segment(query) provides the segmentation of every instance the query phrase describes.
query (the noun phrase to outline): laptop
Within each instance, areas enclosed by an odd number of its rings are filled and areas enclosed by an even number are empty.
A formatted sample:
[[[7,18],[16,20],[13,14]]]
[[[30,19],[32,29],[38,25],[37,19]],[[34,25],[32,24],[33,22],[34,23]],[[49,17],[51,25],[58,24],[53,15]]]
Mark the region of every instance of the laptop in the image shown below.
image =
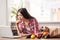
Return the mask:
[[[0,26],[0,37],[9,38],[21,38],[21,36],[17,36],[19,35],[15,36],[14,36],[10,26]]]

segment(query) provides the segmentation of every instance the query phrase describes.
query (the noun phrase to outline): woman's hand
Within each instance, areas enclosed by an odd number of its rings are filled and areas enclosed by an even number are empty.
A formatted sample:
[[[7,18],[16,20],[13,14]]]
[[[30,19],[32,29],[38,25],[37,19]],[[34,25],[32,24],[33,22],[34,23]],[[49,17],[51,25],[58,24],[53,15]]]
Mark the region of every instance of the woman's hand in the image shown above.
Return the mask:
[[[38,33],[36,33],[35,34],[38,38]]]
[[[32,35],[30,34],[23,34],[22,32],[21,37],[25,37],[29,35]]]
[[[35,33],[36,37],[39,38],[41,37],[41,33]]]
[[[21,22],[21,20],[17,20],[16,23],[16,24],[20,22]]]

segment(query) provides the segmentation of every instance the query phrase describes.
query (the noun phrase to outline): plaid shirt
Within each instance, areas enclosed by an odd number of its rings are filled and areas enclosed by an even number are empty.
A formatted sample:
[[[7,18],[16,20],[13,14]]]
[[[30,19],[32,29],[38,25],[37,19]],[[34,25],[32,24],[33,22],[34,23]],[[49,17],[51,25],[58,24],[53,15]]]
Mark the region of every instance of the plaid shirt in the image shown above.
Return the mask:
[[[24,33],[28,33],[26,34],[31,33],[32,34],[33,33],[37,33],[39,31],[38,27],[38,23],[35,18],[34,19],[30,19],[28,25],[30,26],[26,28],[24,22],[22,20],[19,24],[19,29]]]

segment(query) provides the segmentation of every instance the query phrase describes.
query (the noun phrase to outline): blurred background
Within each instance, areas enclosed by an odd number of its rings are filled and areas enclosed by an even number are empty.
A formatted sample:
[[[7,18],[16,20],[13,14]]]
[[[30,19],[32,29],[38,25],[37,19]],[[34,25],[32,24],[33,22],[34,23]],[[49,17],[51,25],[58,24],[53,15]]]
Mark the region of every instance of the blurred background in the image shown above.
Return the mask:
[[[58,31],[56,35],[59,34],[60,35],[60,32],[59,32],[60,29],[59,28],[60,28],[60,0],[38,0],[38,1],[37,0],[0,0],[0,30],[1,32],[0,32],[0,36],[6,36],[6,35],[8,36],[9,34],[10,36],[13,35],[13,36],[17,36],[18,34],[17,33],[15,22],[16,22],[16,14],[18,9],[20,9],[20,8],[26,8],[28,11],[32,16],[36,18],[39,24],[39,29],[41,26],[46,26],[49,27],[51,31],[56,29],[56,28],[58,28]],[[11,33],[8,32],[9,30],[13,32]],[[5,33],[8,32],[8,34]],[[8,29],[10,29],[8,30]],[[5,30],[7,30],[5,31]],[[6,35],[5,35],[6,34]]]

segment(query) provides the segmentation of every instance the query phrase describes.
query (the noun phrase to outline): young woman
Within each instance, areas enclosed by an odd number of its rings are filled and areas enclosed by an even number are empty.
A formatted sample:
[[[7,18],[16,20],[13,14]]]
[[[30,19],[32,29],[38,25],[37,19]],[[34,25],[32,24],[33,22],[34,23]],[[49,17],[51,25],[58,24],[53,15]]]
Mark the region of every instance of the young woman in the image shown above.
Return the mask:
[[[37,37],[39,32],[38,25],[38,23],[35,18],[30,15],[27,11],[26,8],[22,8],[18,10],[17,13],[16,18],[17,20],[16,21],[18,33],[20,36],[24,36],[32,34],[35,34]]]

